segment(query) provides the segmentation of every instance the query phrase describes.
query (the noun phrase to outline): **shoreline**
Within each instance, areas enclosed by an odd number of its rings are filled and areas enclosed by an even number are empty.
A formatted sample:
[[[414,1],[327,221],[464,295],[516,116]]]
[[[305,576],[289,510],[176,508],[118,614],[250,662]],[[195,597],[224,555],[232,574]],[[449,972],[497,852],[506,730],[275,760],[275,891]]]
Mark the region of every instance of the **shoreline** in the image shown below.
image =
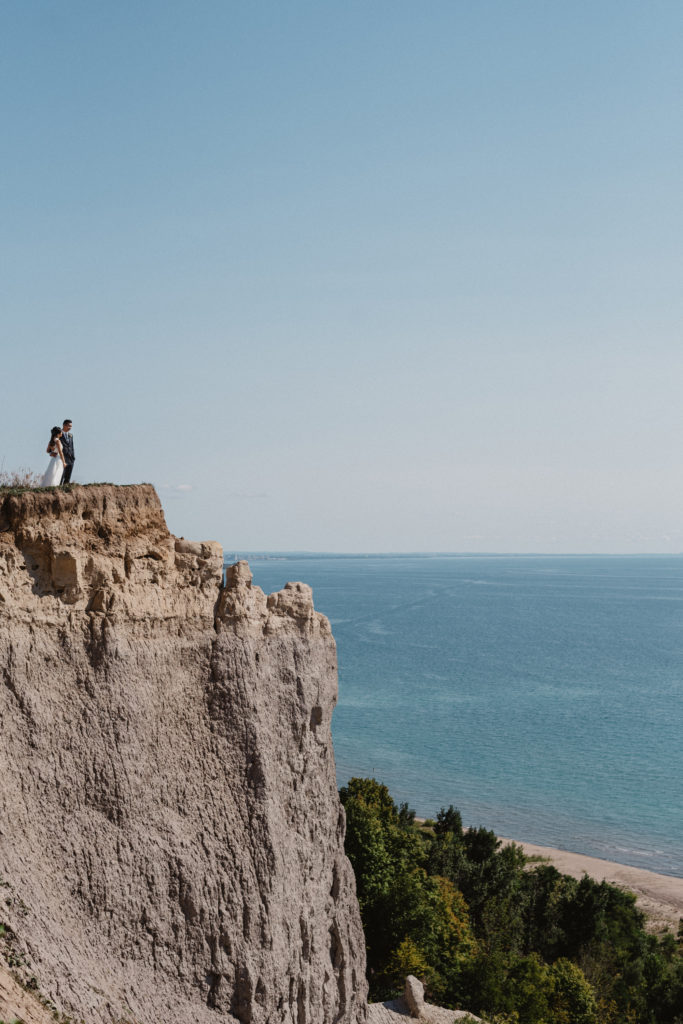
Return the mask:
[[[648,930],[659,931],[668,928],[676,934],[683,915],[683,877],[661,874],[648,870],[590,856],[538,845],[507,837],[497,836],[505,846],[512,843],[522,848],[527,857],[540,858],[550,863],[562,873],[580,880],[584,873],[598,882],[604,881],[635,893],[637,907],[648,917]]]

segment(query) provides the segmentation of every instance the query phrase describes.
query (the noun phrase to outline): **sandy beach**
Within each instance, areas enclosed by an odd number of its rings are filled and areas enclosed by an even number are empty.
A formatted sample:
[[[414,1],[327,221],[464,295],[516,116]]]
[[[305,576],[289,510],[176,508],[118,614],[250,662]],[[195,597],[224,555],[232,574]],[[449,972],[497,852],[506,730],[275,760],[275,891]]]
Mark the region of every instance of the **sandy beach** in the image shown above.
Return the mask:
[[[527,856],[544,858],[562,872],[578,879],[585,873],[597,881],[605,881],[633,892],[637,898],[637,905],[647,916],[650,930],[658,931],[668,927],[675,933],[683,916],[683,878],[665,875],[597,858],[500,837],[504,843],[514,842],[523,849]]]

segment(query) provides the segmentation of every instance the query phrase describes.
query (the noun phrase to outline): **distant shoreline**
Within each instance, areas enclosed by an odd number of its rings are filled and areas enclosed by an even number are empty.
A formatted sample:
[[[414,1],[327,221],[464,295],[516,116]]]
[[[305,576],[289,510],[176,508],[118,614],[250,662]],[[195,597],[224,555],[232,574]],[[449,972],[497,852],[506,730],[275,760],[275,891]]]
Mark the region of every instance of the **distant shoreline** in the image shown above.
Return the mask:
[[[505,845],[515,842],[527,856],[546,860],[563,873],[579,879],[585,874],[599,882],[604,881],[630,891],[636,895],[638,908],[648,917],[650,930],[661,930],[668,927],[675,933],[683,916],[683,877],[660,874],[652,871],[598,858],[503,837],[499,837]]]

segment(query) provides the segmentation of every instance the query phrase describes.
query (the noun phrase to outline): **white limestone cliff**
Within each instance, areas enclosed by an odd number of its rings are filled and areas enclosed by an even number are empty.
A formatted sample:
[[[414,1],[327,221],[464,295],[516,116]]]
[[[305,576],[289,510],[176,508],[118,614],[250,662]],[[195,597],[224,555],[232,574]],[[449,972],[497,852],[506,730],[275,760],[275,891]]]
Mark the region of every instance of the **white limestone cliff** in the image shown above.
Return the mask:
[[[328,1024],[366,1020],[365,947],[351,868],[343,852],[344,818],[336,790],[330,723],[337,692],[335,644],[327,620],[314,610],[310,588],[296,583],[269,597],[253,586],[246,562],[229,569],[224,583],[220,545],[191,543],[170,535],[154,488],[101,486],[0,497],[0,867],[5,958],[21,978],[35,976],[41,992],[61,1011],[89,1024],[239,1021],[243,1024]]]

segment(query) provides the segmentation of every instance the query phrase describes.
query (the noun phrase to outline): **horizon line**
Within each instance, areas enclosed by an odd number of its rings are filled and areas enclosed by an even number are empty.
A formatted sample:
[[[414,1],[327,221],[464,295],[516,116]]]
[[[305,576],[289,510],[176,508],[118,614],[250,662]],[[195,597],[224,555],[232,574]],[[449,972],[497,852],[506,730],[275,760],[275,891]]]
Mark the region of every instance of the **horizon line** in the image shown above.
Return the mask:
[[[599,551],[557,552],[532,551],[528,552],[500,551],[337,551],[329,550],[289,549],[231,548],[234,554],[243,554],[255,557],[334,557],[357,558],[382,557],[460,557],[464,558],[481,557],[535,558],[540,557],[574,558],[581,557],[624,558],[660,557],[683,557],[683,551],[675,552],[649,551],[627,552],[603,552]],[[226,548],[224,545],[224,559]]]

